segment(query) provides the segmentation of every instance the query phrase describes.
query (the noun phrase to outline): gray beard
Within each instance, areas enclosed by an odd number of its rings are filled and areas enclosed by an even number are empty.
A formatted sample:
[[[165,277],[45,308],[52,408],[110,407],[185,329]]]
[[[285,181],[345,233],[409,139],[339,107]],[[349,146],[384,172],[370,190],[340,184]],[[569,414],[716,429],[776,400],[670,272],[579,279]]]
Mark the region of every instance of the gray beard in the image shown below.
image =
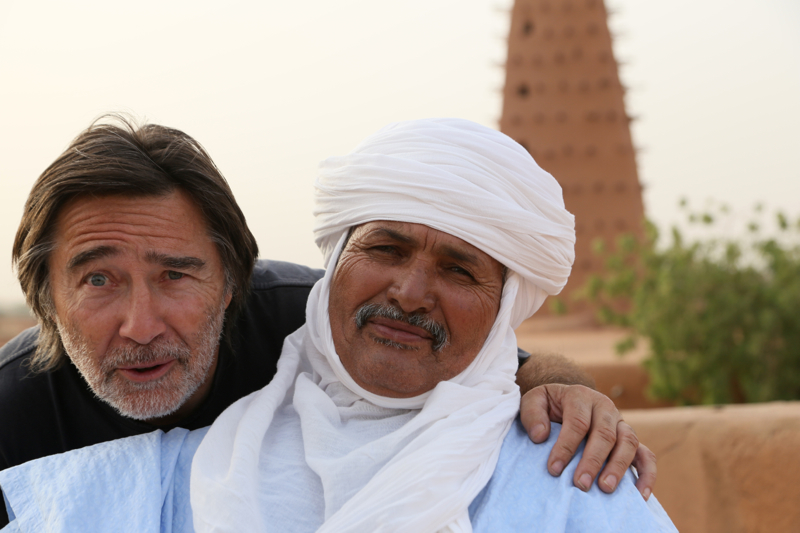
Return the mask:
[[[223,301],[217,310],[207,310],[205,322],[191,340],[196,347],[194,351],[183,341],[165,341],[157,339],[147,345],[125,346],[108,350],[99,361],[90,352],[87,340],[71,325],[64,326],[57,320],[57,325],[62,342],[70,359],[98,399],[108,404],[123,416],[142,421],[166,416],[175,412],[191,397],[204,382],[211,368],[218,347],[224,321],[225,305]],[[172,358],[177,361],[163,377],[144,383],[131,382],[115,372],[117,367],[161,361],[167,358]]]

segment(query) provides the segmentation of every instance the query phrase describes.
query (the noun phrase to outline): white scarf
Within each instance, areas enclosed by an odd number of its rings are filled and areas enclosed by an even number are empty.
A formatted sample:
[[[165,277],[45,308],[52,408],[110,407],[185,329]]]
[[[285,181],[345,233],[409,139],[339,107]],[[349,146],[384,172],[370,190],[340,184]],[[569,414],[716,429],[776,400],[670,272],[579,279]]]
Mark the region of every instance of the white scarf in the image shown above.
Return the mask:
[[[259,461],[266,447],[303,446],[307,464],[319,475],[324,490],[325,522],[318,531],[471,531],[467,508],[491,477],[505,436],[519,407],[519,392],[514,382],[517,361],[514,328],[540,306],[546,293],[557,293],[566,281],[573,257],[574,229],[571,215],[564,210],[558,185],[515,142],[497,132],[466,121],[444,119],[395,124],[368,139],[350,156],[324,161],[317,185],[317,241],[326,257],[329,272],[313,288],[306,309],[307,324],[286,339],[275,377],[267,387],[231,405],[212,426],[196,454],[192,467],[191,498],[196,531],[270,531],[259,507]],[[400,399],[377,396],[359,387],[342,366],[333,344],[328,313],[328,298],[334,267],[349,228],[373,220],[396,220],[421,223],[462,238],[513,269],[506,281],[497,318],[479,354],[461,374],[414,398]],[[370,441],[347,424],[345,409],[331,398],[342,384],[366,406],[395,410],[413,410],[400,426],[391,417],[375,420],[377,437]],[[302,427],[302,442],[275,442],[267,438],[276,412],[291,402]],[[326,458],[325,441],[356,442],[351,454]]]

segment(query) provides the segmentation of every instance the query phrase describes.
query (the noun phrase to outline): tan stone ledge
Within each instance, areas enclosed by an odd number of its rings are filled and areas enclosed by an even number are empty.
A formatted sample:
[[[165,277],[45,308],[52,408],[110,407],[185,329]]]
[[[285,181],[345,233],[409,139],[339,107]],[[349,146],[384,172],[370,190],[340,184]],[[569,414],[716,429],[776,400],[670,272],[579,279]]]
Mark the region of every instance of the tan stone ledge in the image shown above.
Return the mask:
[[[624,419],[633,426],[639,437],[658,457],[658,478],[655,494],[682,533],[800,532],[800,411],[800,402],[777,402],[762,404],[734,405],[719,407],[690,407],[623,411]]]

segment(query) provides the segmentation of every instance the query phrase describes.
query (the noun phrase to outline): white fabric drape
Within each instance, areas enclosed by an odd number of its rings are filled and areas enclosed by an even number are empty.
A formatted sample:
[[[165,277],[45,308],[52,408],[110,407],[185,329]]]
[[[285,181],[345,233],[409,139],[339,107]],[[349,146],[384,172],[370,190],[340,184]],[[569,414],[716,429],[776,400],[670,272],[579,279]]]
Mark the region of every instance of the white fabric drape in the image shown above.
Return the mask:
[[[198,450],[192,466],[191,493],[195,529],[199,532],[270,531],[274,524],[266,523],[258,490],[262,458],[279,461],[283,447],[303,446],[307,464],[322,480],[325,522],[318,531],[472,531],[466,509],[492,475],[503,439],[519,407],[519,392],[513,380],[517,364],[514,328],[540,306],[546,293],[557,293],[565,283],[573,257],[574,234],[572,216],[564,210],[558,184],[507,136],[467,121],[441,119],[395,124],[364,141],[351,156],[324,161],[317,183],[316,234],[329,270],[312,290],[307,306],[306,325],[286,339],[275,379],[267,387],[235,403],[217,419]],[[512,269],[505,283],[497,318],[479,354],[461,374],[414,398],[400,399],[377,396],[359,387],[344,369],[333,345],[328,314],[328,299],[332,272],[349,228],[373,220],[393,220],[422,223],[464,239]],[[276,442],[269,434],[275,416],[297,416],[302,430],[302,442]],[[371,409],[376,413],[370,423],[376,432],[367,438],[349,419],[350,413]],[[346,453],[331,454],[326,443],[353,443]],[[342,385],[352,394],[352,403],[344,405],[341,400]]]

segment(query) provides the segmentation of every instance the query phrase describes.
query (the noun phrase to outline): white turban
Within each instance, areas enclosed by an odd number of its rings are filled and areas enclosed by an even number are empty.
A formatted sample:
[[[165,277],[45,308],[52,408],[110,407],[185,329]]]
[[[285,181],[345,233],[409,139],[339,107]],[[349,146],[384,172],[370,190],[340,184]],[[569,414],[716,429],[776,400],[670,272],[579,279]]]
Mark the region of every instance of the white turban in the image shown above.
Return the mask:
[[[325,508],[320,532],[401,531],[471,531],[467,508],[491,477],[506,433],[518,411],[520,396],[514,378],[517,364],[514,328],[541,305],[546,295],[558,293],[565,283],[573,260],[573,218],[564,208],[559,186],[517,143],[500,133],[465,120],[436,119],[393,124],[367,139],[351,155],[323,161],[317,183],[316,237],[329,269],[311,291],[306,310],[306,324],[286,339],[275,378],[267,387],[235,403],[216,420],[198,450],[192,466],[191,498],[196,531],[269,531],[271,526],[259,497],[270,468],[292,462],[291,450],[301,450],[303,455],[294,479],[311,479],[320,492],[301,502],[277,495],[269,505],[307,506],[309,498]],[[457,376],[414,398],[386,398],[362,389],[343,367],[332,340],[328,310],[329,294],[334,268],[350,228],[376,219],[420,223],[463,239],[512,269],[504,285],[498,314],[485,343],[470,365]],[[280,431],[288,426],[298,428],[294,434]],[[301,433],[301,443],[285,437]],[[296,512],[312,514],[307,507]]]
[[[539,309],[547,295],[557,295],[566,284],[574,259],[574,217],[565,209],[561,188],[553,177],[539,166],[522,146],[498,131],[462,119],[427,119],[391,124],[366,139],[348,156],[329,158],[322,163],[317,183],[315,239],[328,264],[339,237],[353,226],[376,220],[386,220],[419,223],[458,237],[488,254],[523,278],[511,324],[515,327]]]

